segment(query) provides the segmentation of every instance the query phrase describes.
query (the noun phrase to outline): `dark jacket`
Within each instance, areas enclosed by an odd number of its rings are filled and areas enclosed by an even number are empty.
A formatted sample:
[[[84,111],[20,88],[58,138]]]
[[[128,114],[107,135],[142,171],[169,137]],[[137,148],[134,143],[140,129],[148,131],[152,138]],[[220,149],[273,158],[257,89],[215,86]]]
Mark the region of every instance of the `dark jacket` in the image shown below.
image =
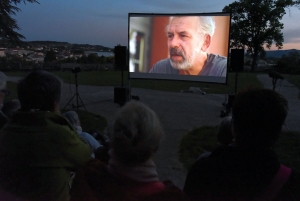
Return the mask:
[[[4,126],[0,132],[0,187],[4,190],[18,197],[25,198],[31,200],[69,200],[69,191],[70,171],[75,171],[77,167],[85,161],[89,159],[92,153],[90,147],[79,138],[77,133],[64,117],[59,114],[51,112],[17,112],[8,123]]]
[[[270,183],[276,174],[280,166],[280,164],[274,152],[270,149],[247,149],[231,146],[226,146],[215,149],[209,157],[198,160],[192,167],[188,173],[184,187],[184,191],[187,195],[196,200],[202,199],[207,200],[228,200],[232,201],[237,200],[252,200],[263,194],[264,190]],[[279,194],[276,200],[287,200],[291,201],[296,200],[300,200],[300,175],[292,169],[291,175]]]

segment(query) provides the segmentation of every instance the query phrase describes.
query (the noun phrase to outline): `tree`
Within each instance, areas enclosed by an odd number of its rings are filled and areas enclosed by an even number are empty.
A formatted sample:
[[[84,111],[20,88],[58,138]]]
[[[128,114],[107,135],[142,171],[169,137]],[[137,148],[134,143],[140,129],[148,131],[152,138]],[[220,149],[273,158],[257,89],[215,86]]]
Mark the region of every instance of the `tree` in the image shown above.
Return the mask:
[[[17,12],[22,11],[16,6],[21,3],[27,4],[26,3],[26,2],[33,3],[40,3],[36,0],[1,0],[0,5],[0,39],[3,43],[14,44],[18,44],[22,41],[20,40],[26,38],[21,34],[14,30],[20,30],[20,28],[17,23],[16,20],[11,17],[12,15],[16,15]]]
[[[300,53],[295,50],[290,52],[286,55],[284,54],[277,62],[276,67],[280,69],[278,70],[285,71],[288,73],[299,73],[300,71]]]
[[[92,64],[96,64],[98,59],[98,55],[96,54],[92,54],[94,53],[90,54],[89,54],[87,58],[88,63]]]
[[[280,21],[286,12],[285,13],[285,8],[288,8],[292,6],[300,6],[300,0],[242,0],[236,1],[223,8],[223,12],[232,12],[230,39],[231,37],[230,46],[232,48],[245,48],[252,57],[251,71],[254,71],[258,59],[260,54],[264,55],[264,47],[265,45],[269,50],[274,41],[277,48],[280,49],[282,48],[282,44],[284,40],[283,35],[281,31],[284,26]]]
[[[49,51],[48,50],[45,56],[44,61],[45,62],[50,62],[54,60],[56,60],[56,52],[52,50]]]

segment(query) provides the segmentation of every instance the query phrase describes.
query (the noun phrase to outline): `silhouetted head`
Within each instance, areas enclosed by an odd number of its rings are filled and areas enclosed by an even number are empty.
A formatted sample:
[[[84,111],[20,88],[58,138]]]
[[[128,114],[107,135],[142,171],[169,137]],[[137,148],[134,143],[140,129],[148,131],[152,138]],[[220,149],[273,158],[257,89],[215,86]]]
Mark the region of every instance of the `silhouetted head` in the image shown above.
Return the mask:
[[[236,140],[237,146],[256,147],[261,148],[268,147],[272,147],[277,140],[281,131],[283,125],[288,111],[288,103],[286,99],[281,95],[274,91],[267,89],[248,89],[237,94],[234,100],[232,110],[233,126],[233,130]]]
[[[139,102],[135,101],[131,101],[124,105],[116,115],[114,119],[108,129],[108,133],[110,140],[112,149],[113,149],[116,156],[122,163],[129,164],[142,163],[150,159],[153,154],[157,151],[161,140],[164,134],[159,120],[155,112],[145,105]]]
[[[53,74],[46,71],[41,70],[37,70],[32,72],[19,82],[17,87],[18,91],[18,95],[21,105],[21,111],[29,111],[33,109],[43,111],[50,111],[54,112],[54,111],[58,110],[58,107],[61,96],[63,83],[60,78]]]

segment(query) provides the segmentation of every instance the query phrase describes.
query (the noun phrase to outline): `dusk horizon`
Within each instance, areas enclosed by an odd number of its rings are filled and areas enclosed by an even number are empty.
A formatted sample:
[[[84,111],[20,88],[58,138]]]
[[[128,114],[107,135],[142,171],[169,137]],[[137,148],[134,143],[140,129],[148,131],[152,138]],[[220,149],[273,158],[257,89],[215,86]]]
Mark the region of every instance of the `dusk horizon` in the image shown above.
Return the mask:
[[[207,2],[200,2],[196,0],[192,0],[188,3],[180,0],[168,0],[163,3],[157,0],[149,1],[140,1],[128,2],[124,0],[120,0],[113,5],[109,2],[90,1],[86,4],[81,1],[68,0],[57,2],[43,0],[39,0],[39,4],[33,3],[19,4],[18,7],[22,10],[14,16],[20,28],[18,32],[25,36],[27,41],[33,41],[37,40],[42,41],[46,40],[53,41],[64,41],[70,43],[100,45],[111,48],[119,44],[123,46],[128,46],[128,17],[129,13],[199,13],[222,12],[223,8],[233,2],[233,0],[225,0],[221,2],[214,0]],[[300,9],[293,7],[286,10],[286,13],[281,20],[285,26],[282,30],[284,40],[282,50],[293,49],[300,49],[300,27],[294,27],[300,17]],[[274,44],[270,50],[277,50]]]

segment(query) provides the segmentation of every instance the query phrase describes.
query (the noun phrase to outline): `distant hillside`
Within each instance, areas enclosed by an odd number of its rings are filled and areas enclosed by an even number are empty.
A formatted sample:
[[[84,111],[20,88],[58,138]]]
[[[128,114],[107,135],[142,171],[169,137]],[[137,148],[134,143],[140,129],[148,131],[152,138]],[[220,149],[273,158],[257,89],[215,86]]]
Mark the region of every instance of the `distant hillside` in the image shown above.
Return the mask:
[[[23,42],[37,45],[71,45],[70,43],[66,42],[50,41],[25,41]]]
[[[69,47],[73,49],[82,49],[86,50],[103,51],[111,51],[114,49],[112,48],[106,47],[99,45],[80,44],[72,44],[67,42],[49,41],[22,41],[25,43],[30,44],[36,46],[40,46],[38,45],[45,46],[65,46]]]
[[[289,52],[297,51],[300,55],[300,50],[292,49],[290,50],[274,50],[266,51],[266,57],[270,57],[281,58],[284,54],[287,55],[289,54]]]

